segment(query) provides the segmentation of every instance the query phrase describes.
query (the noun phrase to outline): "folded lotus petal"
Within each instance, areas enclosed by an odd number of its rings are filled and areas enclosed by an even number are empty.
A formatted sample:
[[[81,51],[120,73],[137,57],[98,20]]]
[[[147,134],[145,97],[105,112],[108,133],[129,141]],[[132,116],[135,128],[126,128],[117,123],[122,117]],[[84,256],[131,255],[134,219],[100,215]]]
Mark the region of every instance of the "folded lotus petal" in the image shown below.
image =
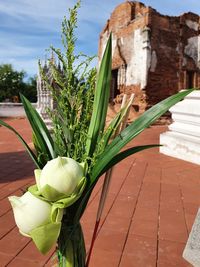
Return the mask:
[[[42,170],[40,169],[35,169],[34,171],[36,183],[39,190],[40,190],[41,186],[40,188],[40,178]]]
[[[38,249],[42,254],[46,254],[56,243],[57,240],[60,232],[61,227],[61,223],[60,223],[56,222],[58,223],[51,223],[38,227],[34,229],[30,232],[30,235],[33,241]]]
[[[56,223],[57,222],[61,222],[64,212],[64,210],[62,207],[61,209],[53,205],[52,207],[51,216],[51,221]]]
[[[41,193],[38,189],[37,185],[33,185],[29,187],[28,190],[28,191],[36,197],[40,199],[48,202],[48,200],[44,198],[41,194]]]
[[[83,177],[81,181],[79,183],[73,194],[69,197],[66,197],[59,200],[53,203],[52,202],[53,208],[58,208],[63,209],[68,207],[75,203],[80,197],[82,194],[85,188],[86,185],[86,181],[87,182],[85,177]]]
[[[35,196],[41,199],[42,200],[49,202],[54,202],[58,200],[66,197],[66,195],[57,191],[57,190],[48,185],[46,185],[42,188],[39,190],[37,186],[38,185],[33,185],[28,188],[28,191]]]
[[[61,193],[60,193],[53,188],[51,186],[47,185],[40,190],[37,189],[39,188],[35,185],[29,187],[28,190],[29,192],[38,198],[44,201],[54,202],[52,204],[52,205],[57,208],[63,209],[68,207],[78,200],[82,193],[85,188],[86,184],[87,181],[85,177],[83,177],[78,184],[71,196],[67,196]],[[58,196],[58,200],[57,198]]]
[[[39,190],[40,194],[41,195],[46,199],[49,201],[50,201],[54,202],[58,200],[66,197],[66,195],[57,191],[57,190],[50,186],[50,185],[47,184]]]

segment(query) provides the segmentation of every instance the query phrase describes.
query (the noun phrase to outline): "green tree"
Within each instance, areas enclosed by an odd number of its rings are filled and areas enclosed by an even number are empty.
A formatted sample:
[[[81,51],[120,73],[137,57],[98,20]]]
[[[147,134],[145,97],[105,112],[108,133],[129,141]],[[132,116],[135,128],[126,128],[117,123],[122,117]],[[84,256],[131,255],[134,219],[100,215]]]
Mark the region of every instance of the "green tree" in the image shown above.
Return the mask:
[[[4,101],[9,98],[9,101],[16,101],[20,99],[19,94],[20,92],[24,94],[30,101],[35,102],[37,99],[36,81],[36,77],[31,78],[30,77],[26,83],[24,80],[25,76],[26,78],[26,73],[23,71],[18,71],[14,70],[11,64],[4,64],[0,65],[0,102]]]
[[[37,76],[35,75],[34,77],[30,77],[26,83],[23,83],[23,85],[20,91],[24,96],[29,99],[29,101],[33,102],[37,102]]]

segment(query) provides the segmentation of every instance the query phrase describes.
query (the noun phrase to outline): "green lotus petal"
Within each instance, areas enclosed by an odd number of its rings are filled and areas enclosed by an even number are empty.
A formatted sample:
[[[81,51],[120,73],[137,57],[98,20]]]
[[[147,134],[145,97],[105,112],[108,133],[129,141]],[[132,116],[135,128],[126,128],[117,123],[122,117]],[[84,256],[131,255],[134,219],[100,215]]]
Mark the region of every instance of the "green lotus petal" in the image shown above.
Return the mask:
[[[33,185],[28,188],[28,191],[34,195],[42,200],[49,202],[54,202],[60,199],[65,198],[66,198],[66,195],[62,193],[59,192],[55,189],[49,185],[46,185],[41,189],[39,191],[37,185]]]
[[[49,201],[50,201],[54,202],[58,200],[66,197],[66,195],[57,191],[57,190],[50,186],[50,185],[47,184],[39,190],[40,194],[46,199]]]
[[[53,222],[57,223],[61,222],[63,215],[63,208],[61,208],[61,209],[56,206],[57,205],[52,205],[51,218],[51,222]]]
[[[57,211],[54,211],[59,208],[60,209],[66,208],[68,207],[77,201],[80,197],[85,188],[87,181],[85,177],[83,177],[78,184],[72,195],[68,196],[67,196],[64,194],[60,193],[55,189],[48,185],[46,185],[40,190],[39,191],[37,185],[30,186],[28,189],[28,191],[38,198],[44,201],[51,202],[52,202],[53,208],[52,216],[54,219],[57,215],[53,214]]]
[[[61,223],[50,223],[36,228],[30,232],[30,235],[33,241],[38,249],[42,254],[46,254],[53,246],[56,242],[58,238],[60,231],[61,227]]]
[[[29,187],[28,190],[31,194],[40,199],[44,201],[51,202],[49,201],[42,196],[40,191],[38,189],[37,185],[33,185]]]
[[[38,188],[39,190],[40,188],[40,178],[42,170],[40,169],[35,169],[34,172],[35,176],[36,184]]]

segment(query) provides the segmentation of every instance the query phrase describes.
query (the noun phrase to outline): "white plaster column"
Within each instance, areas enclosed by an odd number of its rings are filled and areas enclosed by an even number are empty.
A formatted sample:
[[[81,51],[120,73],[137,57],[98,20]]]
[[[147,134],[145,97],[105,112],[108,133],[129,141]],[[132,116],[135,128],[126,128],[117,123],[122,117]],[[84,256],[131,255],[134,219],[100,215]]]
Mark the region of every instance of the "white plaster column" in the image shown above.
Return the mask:
[[[170,110],[172,114],[173,123],[169,127],[168,131],[160,135],[160,144],[164,146],[160,147],[161,153],[197,164],[200,164],[200,91],[198,89],[185,97],[185,99],[173,106]]]

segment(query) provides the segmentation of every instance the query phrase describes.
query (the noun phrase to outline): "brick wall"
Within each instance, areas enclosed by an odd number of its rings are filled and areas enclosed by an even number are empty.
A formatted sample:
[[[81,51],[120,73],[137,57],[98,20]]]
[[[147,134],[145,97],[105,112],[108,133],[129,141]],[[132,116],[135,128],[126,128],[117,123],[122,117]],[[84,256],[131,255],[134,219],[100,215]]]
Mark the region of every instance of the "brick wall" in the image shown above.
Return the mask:
[[[200,87],[200,75],[199,62],[200,58],[199,25],[199,16],[190,12],[176,17],[165,16],[159,13],[154,9],[139,2],[128,1],[116,7],[100,35],[99,44],[99,59],[100,61],[110,32],[113,32],[113,58],[112,69],[116,77],[116,69],[118,74],[117,83],[117,90],[115,93],[111,92],[114,97],[113,103],[119,104],[121,99],[120,94],[135,92],[135,99],[133,109],[136,113],[140,113],[150,106],[180,90],[189,86],[193,86]]]

